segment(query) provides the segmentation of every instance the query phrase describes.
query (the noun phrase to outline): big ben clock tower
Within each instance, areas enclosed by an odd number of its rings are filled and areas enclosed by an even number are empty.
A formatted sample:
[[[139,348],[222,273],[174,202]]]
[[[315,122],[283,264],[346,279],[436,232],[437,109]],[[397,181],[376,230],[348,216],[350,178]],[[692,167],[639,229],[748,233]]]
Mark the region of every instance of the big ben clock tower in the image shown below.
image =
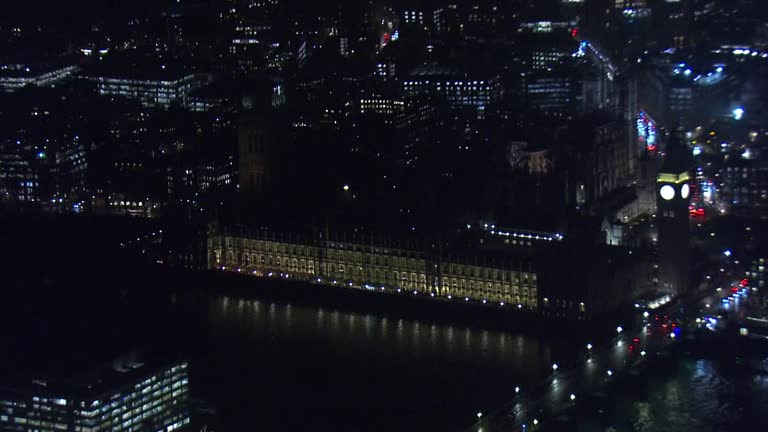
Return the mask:
[[[673,131],[667,146],[666,156],[657,176],[657,207],[659,278],[659,289],[677,295],[682,294],[690,288],[691,259],[689,213],[690,178],[688,152]]]

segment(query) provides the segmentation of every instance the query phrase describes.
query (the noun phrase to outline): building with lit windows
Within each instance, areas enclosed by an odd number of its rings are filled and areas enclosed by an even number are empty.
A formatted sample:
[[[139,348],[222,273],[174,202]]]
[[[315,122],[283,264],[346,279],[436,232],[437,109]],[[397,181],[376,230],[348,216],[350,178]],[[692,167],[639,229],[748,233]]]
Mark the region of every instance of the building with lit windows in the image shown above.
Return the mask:
[[[423,26],[424,24],[424,15],[423,11],[409,10],[403,12],[403,23],[409,25],[413,24]]]
[[[294,237],[286,234],[264,231],[256,231],[242,236],[234,236],[223,233],[214,233],[208,238],[209,268],[242,272],[261,277],[277,277],[304,280],[321,284],[361,289],[395,292],[407,291],[424,295],[434,294],[445,298],[452,297],[477,301],[520,305],[527,310],[534,310],[538,307],[536,287],[536,275],[529,260],[497,256],[487,253],[482,256],[465,254],[447,255],[441,258],[433,256],[415,243],[408,245],[386,240],[372,244],[341,236],[322,234],[316,239]]]
[[[570,74],[555,72],[543,72],[527,74],[523,79],[523,91],[529,104],[535,108],[544,111],[569,111],[574,108],[576,101],[577,88],[573,78]]]
[[[427,65],[414,69],[403,83],[403,89],[406,97],[428,96],[438,96],[443,97],[451,108],[470,107],[484,107],[499,100],[503,92],[497,76],[493,75],[482,77],[459,73],[448,68],[435,65]]]
[[[587,255],[582,248],[568,245],[563,234],[530,230],[508,230],[486,224],[462,232],[457,238],[439,247],[433,242],[418,238],[396,240],[384,237],[336,234],[319,231],[305,234],[277,232],[266,229],[250,230],[242,227],[222,228],[216,225],[210,227],[207,243],[209,269],[240,273],[262,278],[290,279],[322,285],[396,295],[420,296],[439,301],[456,301],[536,313],[543,316],[582,319],[599,316],[629,302],[650,286],[650,263],[641,255],[623,247],[595,244]]]
[[[403,112],[405,107],[405,101],[382,97],[372,97],[370,98],[365,98],[360,100],[360,114],[373,114],[382,116],[386,119],[388,119],[388,123],[391,123],[393,118],[399,113]]]
[[[78,66],[52,66],[38,65],[16,64],[2,64],[0,67],[0,91],[9,92],[15,91],[26,86],[34,86],[43,87],[53,85],[73,75],[78,70]]]
[[[377,63],[375,75],[380,79],[384,81],[390,81],[395,79],[396,75],[396,62],[392,61],[383,62]]]
[[[562,60],[570,57],[571,53],[554,47],[548,48],[540,48],[534,49],[531,55],[531,62],[532,68],[537,70],[550,68],[558,64]]]
[[[40,190],[39,177],[36,169],[31,166],[28,160],[24,159],[20,154],[13,152],[7,153],[0,153],[0,201],[14,201],[31,202],[39,200]]]
[[[92,74],[84,77],[89,81],[95,84],[98,93],[107,96],[118,96],[139,101],[145,106],[166,108],[175,103],[185,107],[189,103],[191,93],[201,86],[202,80],[197,75],[180,72],[164,72],[143,74],[135,73],[128,70]]]
[[[729,160],[725,166],[719,170],[719,178],[721,182],[720,193],[722,201],[731,214],[751,219],[768,220],[768,164],[764,160],[756,159],[751,160],[745,159],[738,159],[733,161]]]
[[[112,368],[89,372],[81,377],[59,381],[36,379],[0,388],[0,431],[79,432],[123,431],[128,432],[160,431],[169,432],[182,429],[190,422],[190,413],[188,405],[189,382],[186,362],[154,368],[135,362],[115,363]]]

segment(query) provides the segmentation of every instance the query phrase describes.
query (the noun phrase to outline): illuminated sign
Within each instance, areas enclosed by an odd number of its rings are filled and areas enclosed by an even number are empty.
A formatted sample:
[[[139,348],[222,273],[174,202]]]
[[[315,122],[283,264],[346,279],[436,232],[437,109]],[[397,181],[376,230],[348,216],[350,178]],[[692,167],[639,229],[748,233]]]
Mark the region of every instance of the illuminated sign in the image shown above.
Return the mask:
[[[657,150],[657,133],[655,121],[648,115],[645,112],[641,111],[638,116],[636,124],[637,124],[637,132],[639,144],[644,146],[649,152]]]

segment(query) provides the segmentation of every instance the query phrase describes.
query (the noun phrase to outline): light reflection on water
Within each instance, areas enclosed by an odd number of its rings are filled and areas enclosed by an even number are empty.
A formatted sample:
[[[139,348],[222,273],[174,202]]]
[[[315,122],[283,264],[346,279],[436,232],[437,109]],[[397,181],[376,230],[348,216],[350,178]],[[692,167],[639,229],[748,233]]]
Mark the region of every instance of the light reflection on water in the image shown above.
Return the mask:
[[[418,320],[343,311],[330,307],[310,307],[255,300],[242,300],[223,296],[209,299],[208,342],[197,362],[216,377],[201,377],[201,387],[214,387],[209,393],[238,391],[236,387],[261,388],[260,392],[283,394],[287,392],[312,409],[331,410],[340,405],[348,408],[355,415],[364,416],[375,425],[357,430],[423,430],[426,426],[448,430],[461,430],[473,422],[476,411],[495,409],[512,398],[515,386],[529,387],[547,374],[553,350],[577,355],[578,351],[568,342],[548,340],[539,336]],[[266,405],[264,409],[265,425],[286,414],[280,406]],[[233,419],[251,412],[228,412]],[[331,426],[316,419],[321,429]],[[306,429],[306,425],[298,424],[295,428]],[[239,402],[248,404],[248,396]],[[345,391],[326,390],[337,387]]]
[[[768,431],[768,420],[764,412],[768,407],[768,382],[763,375],[755,375],[744,370],[723,367],[713,360],[695,359],[686,358],[681,361],[675,376],[667,380],[650,378],[648,396],[639,400],[619,399],[620,413],[618,418],[627,420],[618,424],[626,430],[636,432],[679,432],[712,431],[734,432],[739,431]]]
[[[265,394],[280,394],[309,410],[305,417],[320,429],[337,426],[335,408],[343,405],[348,411],[346,422],[359,425],[339,430],[461,430],[472,423],[472,417],[477,411],[496,408],[512,398],[515,385],[526,389],[548,376],[552,362],[565,364],[584,349],[578,342],[555,342],[539,336],[400,318],[342,311],[333,308],[311,307],[218,297],[209,302],[208,332],[211,338],[225,337],[227,343],[211,342],[202,362],[220,378],[233,377],[222,391],[231,392],[233,387],[258,388]],[[764,376],[739,376],[724,372],[712,361],[684,359],[672,379],[650,378],[647,394],[617,399],[616,430],[667,432],[768,430],[768,422],[762,412],[768,405],[768,379]],[[291,411],[261,400],[249,402],[245,395],[247,410],[227,412],[234,421],[256,409],[268,427],[279,424]],[[570,391],[557,380],[549,383],[553,391],[550,397],[552,403],[564,400]],[[593,362],[584,365],[587,376],[601,378],[607,365]],[[611,362],[623,361],[625,350],[617,348]],[[301,419],[292,419],[293,429],[307,429]],[[233,356],[242,358],[243,363],[231,362]],[[328,418],[316,413],[312,409],[327,413]]]
[[[356,342],[363,344],[374,341],[398,352],[409,351],[413,353],[424,351],[455,356],[455,360],[476,360],[479,356],[507,367],[531,368],[539,369],[538,360],[549,361],[551,346],[534,336],[458,326],[447,324],[426,323],[421,321],[396,318],[393,326],[389,317],[340,311],[336,309],[328,310],[322,307],[313,308],[253,300],[236,299],[226,296],[222,296],[211,302],[212,326],[240,327],[240,331],[269,332],[272,336],[279,337],[281,332],[297,331],[305,336],[316,336],[336,344],[350,344],[350,350]],[[249,323],[248,328],[242,323]]]

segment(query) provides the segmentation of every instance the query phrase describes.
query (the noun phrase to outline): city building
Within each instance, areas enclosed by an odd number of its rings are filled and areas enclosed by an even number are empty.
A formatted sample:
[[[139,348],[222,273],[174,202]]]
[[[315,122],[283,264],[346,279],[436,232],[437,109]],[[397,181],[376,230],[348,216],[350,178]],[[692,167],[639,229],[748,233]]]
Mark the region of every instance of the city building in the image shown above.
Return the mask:
[[[144,72],[128,69],[123,70],[101,71],[85,75],[84,78],[95,85],[97,93],[107,96],[117,96],[136,100],[149,107],[167,108],[175,103],[181,106],[187,106],[190,101],[190,95],[203,84],[203,79],[194,74],[178,71],[174,72],[164,69],[152,72]]]
[[[594,231],[604,239],[591,243],[589,258],[583,253],[575,253],[575,245],[568,245],[562,234],[533,230],[506,230],[487,224],[466,231],[453,242],[440,247],[422,238],[395,240],[375,235],[335,234],[320,230],[314,232],[290,233],[265,229],[249,230],[241,226],[229,228],[212,225],[208,237],[208,268],[262,277],[296,280],[317,284],[382,293],[421,296],[436,300],[461,302],[534,312],[544,316],[583,319],[611,312],[647,290],[650,284],[648,262],[639,252],[634,255],[630,249],[609,245],[598,222]],[[567,281],[579,280],[578,285]]]
[[[728,160],[719,171],[719,178],[721,185],[719,190],[720,198],[729,212],[731,214],[752,219],[768,220],[768,164],[764,160],[758,159],[730,158],[736,160]]]
[[[498,77],[493,75],[481,77],[462,74],[449,68],[432,64],[419,67],[413,70],[403,82],[403,88],[405,97],[428,96],[440,96],[444,98],[451,108],[470,107],[480,108],[497,101],[503,93]]]
[[[0,153],[0,201],[11,201],[30,202],[39,201],[40,197],[40,187],[39,176],[36,170],[31,166],[29,162],[16,152]]]
[[[63,80],[74,75],[80,69],[76,66],[70,65],[64,66],[17,64],[2,64],[0,67],[0,91],[9,92],[15,91],[26,86],[35,86],[42,87],[54,85]]]
[[[542,111],[549,111],[568,112],[574,109],[576,105],[577,85],[571,73],[560,71],[540,71],[527,74],[522,79],[523,93],[530,106]]]
[[[405,101],[390,98],[371,96],[372,97],[360,99],[360,115],[371,114],[381,116],[388,123],[392,123],[394,118],[400,113],[404,112],[405,105]]]
[[[66,431],[79,432],[123,431],[157,431],[170,432],[185,427],[190,421],[190,413],[188,404],[189,390],[188,366],[186,362],[154,367],[133,361],[117,361],[112,366],[90,371],[74,378],[58,379],[32,379],[0,388],[0,430],[11,432],[33,431],[48,432]]]

